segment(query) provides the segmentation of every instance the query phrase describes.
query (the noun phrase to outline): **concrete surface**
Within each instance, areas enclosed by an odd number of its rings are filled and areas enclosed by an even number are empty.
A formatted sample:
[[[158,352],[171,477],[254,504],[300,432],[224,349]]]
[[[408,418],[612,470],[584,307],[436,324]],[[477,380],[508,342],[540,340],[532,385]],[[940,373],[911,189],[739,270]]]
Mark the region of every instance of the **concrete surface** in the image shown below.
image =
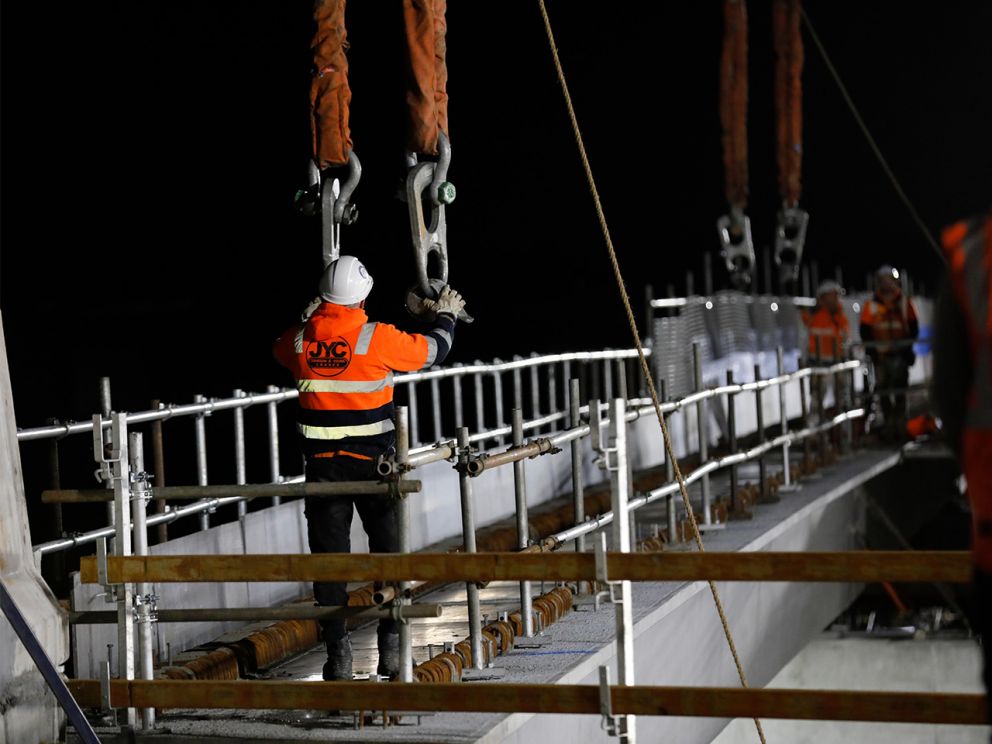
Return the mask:
[[[767,687],[810,689],[840,689],[884,691],[981,693],[981,653],[975,641],[966,640],[923,639],[919,640],[843,639],[825,634],[809,644],[774,677]],[[764,720],[763,725],[768,742],[788,742],[792,744],[852,744],[864,742],[875,744],[988,744],[992,730],[987,726],[977,726]],[[712,744],[750,744],[758,740],[751,720],[735,719]]]
[[[2,324],[0,320],[0,577],[44,649],[55,664],[62,665],[68,654],[68,635],[66,618],[33,561],[11,387]],[[61,711],[30,656],[4,615],[0,612],[0,742],[19,744],[57,740],[62,722]]]

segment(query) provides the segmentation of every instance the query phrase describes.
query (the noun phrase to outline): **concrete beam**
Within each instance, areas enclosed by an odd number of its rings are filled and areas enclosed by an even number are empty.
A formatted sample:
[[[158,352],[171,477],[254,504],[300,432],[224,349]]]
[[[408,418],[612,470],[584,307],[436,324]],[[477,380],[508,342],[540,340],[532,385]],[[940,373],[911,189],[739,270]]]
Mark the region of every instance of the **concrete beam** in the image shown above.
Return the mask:
[[[68,654],[68,632],[66,618],[34,563],[29,528],[3,328],[0,319],[0,475],[0,577],[14,601],[28,621],[33,632],[48,655],[57,664],[63,663]],[[0,740],[11,744],[58,740],[62,717],[61,712],[37,668],[4,615],[0,615]]]

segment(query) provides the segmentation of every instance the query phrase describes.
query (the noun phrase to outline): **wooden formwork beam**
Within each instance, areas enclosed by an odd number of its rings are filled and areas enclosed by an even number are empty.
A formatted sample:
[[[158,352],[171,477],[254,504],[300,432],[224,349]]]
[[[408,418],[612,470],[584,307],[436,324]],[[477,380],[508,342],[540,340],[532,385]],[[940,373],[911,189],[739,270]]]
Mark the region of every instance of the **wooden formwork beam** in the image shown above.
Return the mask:
[[[596,579],[594,554],[564,553],[466,553],[271,555],[211,555],[108,557],[108,580],[112,583],[148,582],[259,581],[438,581],[449,582],[518,580],[568,581]],[[971,558],[968,552],[855,551],[836,553],[789,552],[703,553],[608,553],[607,566],[609,580],[654,581],[714,580],[725,581],[876,582],[928,582],[967,583],[971,577]],[[96,558],[81,559],[81,582],[98,583]]]
[[[499,712],[599,714],[600,708],[599,687],[586,685],[456,683],[374,684],[359,682],[205,681],[195,680],[111,681],[111,704],[116,707],[159,708],[195,708],[388,710],[401,711]],[[953,724],[985,724],[985,695],[971,694],[638,686],[632,687],[611,686],[613,714],[713,717],[728,718],[736,717]],[[82,707],[99,707],[101,703],[99,680],[69,680],[69,688]]]

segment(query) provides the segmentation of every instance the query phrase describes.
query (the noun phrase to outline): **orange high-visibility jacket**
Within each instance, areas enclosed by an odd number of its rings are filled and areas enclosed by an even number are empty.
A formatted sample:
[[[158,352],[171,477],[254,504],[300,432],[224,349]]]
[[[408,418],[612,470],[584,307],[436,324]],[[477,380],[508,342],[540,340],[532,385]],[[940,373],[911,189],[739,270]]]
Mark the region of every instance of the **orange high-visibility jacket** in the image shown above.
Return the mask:
[[[844,351],[850,332],[848,320],[842,310],[832,314],[827,307],[820,305],[812,315],[804,318],[809,332],[809,355],[811,359],[828,360],[832,361],[843,359]]]
[[[971,365],[970,383],[964,399],[964,416],[960,452],[973,514],[972,548],[976,566],[992,574],[992,303],[988,300],[992,284],[992,216],[983,219],[955,223],[943,232],[942,242],[950,263],[950,277],[954,298],[963,315]],[[958,380],[959,385],[966,381]]]
[[[901,292],[895,298],[886,302],[877,293],[871,300],[866,301],[860,317],[860,334],[863,341],[885,342],[890,341],[904,341],[918,337],[918,316],[914,303],[909,299],[904,299]],[[910,353],[905,344],[889,346],[883,344],[870,349],[872,356],[885,356],[889,354]]]
[[[291,327],[275,342],[274,353],[277,360],[293,373],[299,393],[298,429],[307,458],[338,453],[371,459],[387,451],[394,443],[393,372],[423,369],[443,361],[452,343],[455,323],[451,315],[441,314],[433,328],[425,334],[407,334],[386,323],[369,322],[364,310],[323,302],[306,322]]]

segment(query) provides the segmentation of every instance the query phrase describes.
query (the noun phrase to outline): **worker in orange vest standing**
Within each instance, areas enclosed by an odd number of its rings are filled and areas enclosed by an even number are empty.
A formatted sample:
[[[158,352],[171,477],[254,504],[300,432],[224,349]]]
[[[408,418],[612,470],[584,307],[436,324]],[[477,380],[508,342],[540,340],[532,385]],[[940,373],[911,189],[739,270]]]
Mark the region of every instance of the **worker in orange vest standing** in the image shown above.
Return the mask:
[[[815,363],[832,363],[843,359],[850,332],[849,325],[840,300],[843,290],[839,283],[828,280],[821,283],[817,291],[817,304],[813,311],[804,318],[809,334],[808,350],[810,359]]]
[[[992,665],[989,660],[992,641],[992,304],[989,297],[992,280],[992,214],[991,210],[986,217],[956,223],[943,231],[942,242],[950,264],[949,278],[938,300],[934,333],[934,397],[945,431],[961,462],[973,519],[972,540],[975,629],[983,638],[985,687],[992,691]]]
[[[899,272],[891,266],[883,265],[876,273],[876,288],[873,298],[865,303],[860,318],[860,333],[862,341],[866,342],[866,351],[873,364],[875,394],[879,397],[884,421],[883,436],[890,438],[904,437],[907,415],[906,394],[909,378],[909,369],[915,361],[913,342],[919,334],[918,314],[912,300],[904,295],[900,282]]]
[[[306,459],[307,482],[377,480],[377,458],[394,448],[393,372],[425,369],[444,360],[453,342],[456,318],[466,303],[456,291],[444,286],[437,299],[423,300],[424,311],[437,318],[424,334],[407,334],[388,324],[370,322],[363,306],[373,286],[373,278],[357,258],[343,255],[328,265],[319,282],[320,297],[305,310],[303,320],[290,328],[274,343],[275,358],[293,373],[299,393],[298,431]],[[399,552],[397,501],[390,495],[307,497],[304,505],[311,553],[350,552],[350,534],[354,508],[358,510],[372,552]],[[323,668],[324,680],[352,680],[352,652],[350,638],[343,620],[321,621],[328,658]],[[398,631],[395,620],[380,620],[378,628],[378,674],[395,678],[400,672]],[[344,606],[348,600],[345,582],[315,582],[314,589],[317,605]]]

